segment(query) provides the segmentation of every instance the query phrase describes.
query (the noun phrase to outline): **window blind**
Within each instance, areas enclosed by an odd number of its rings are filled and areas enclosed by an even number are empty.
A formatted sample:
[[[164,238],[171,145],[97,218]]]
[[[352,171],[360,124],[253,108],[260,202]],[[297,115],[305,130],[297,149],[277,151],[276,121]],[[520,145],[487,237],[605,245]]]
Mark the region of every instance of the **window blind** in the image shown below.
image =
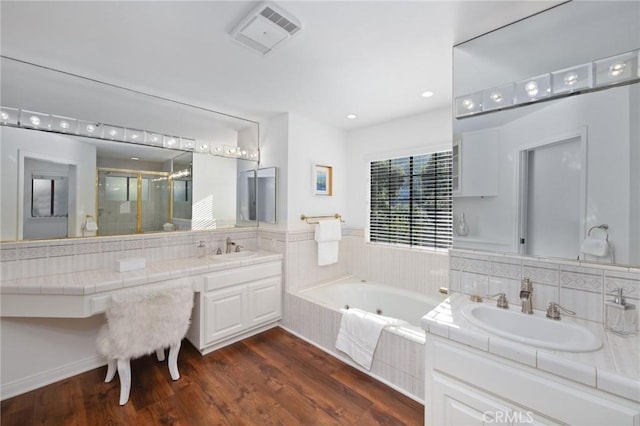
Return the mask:
[[[451,185],[452,155],[451,150],[434,153],[370,162],[370,195],[369,240],[375,242],[437,248],[447,248],[451,246],[452,238],[452,189]]]

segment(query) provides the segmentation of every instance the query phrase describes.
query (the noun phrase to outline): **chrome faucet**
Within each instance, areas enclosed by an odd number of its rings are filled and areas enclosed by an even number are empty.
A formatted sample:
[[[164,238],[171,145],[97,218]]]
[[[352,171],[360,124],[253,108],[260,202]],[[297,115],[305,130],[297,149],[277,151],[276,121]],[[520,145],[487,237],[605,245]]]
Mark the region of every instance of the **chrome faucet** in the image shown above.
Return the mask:
[[[226,242],[226,252],[227,254],[232,252],[231,247],[236,245],[236,243],[232,241],[230,237],[227,237]]]
[[[522,302],[522,307],[521,312],[527,314],[533,314],[533,303],[532,305],[533,297],[533,288],[532,283],[529,278],[523,278],[521,285],[520,298]]]

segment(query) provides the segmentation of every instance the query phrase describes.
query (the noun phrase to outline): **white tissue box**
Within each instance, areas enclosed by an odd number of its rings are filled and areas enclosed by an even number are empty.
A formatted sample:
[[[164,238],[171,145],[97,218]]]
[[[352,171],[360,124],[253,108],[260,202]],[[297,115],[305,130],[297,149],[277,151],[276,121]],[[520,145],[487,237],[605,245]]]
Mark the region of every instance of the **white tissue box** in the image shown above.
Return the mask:
[[[130,258],[128,259],[122,259],[116,260],[116,271],[120,272],[124,272],[142,269],[146,267],[146,258]]]

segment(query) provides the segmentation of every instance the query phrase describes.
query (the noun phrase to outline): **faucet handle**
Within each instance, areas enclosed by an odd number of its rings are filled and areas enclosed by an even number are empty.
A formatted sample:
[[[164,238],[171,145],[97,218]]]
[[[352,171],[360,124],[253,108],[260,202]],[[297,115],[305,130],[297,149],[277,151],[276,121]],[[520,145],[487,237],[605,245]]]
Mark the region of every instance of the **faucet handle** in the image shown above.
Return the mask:
[[[576,312],[571,311],[555,302],[550,302],[548,308],[547,307],[546,317],[555,320],[559,320],[561,319],[560,312],[561,311],[569,315],[576,315]]]
[[[488,299],[492,299],[497,297],[497,307],[500,308],[504,309],[508,309],[509,307],[508,301],[505,293],[501,292],[502,293],[498,293],[491,295],[489,295],[483,296]]]
[[[240,249],[245,247],[238,244],[236,244],[235,252],[239,252],[242,250]]]

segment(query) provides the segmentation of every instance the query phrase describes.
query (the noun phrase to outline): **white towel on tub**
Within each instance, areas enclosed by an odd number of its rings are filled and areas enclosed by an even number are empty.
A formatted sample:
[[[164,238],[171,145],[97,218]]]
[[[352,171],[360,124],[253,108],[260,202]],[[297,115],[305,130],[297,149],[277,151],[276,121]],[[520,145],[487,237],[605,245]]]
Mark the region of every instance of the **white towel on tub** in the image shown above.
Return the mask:
[[[375,350],[382,331],[387,326],[406,324],[406,321],[379,315],[356,308],[343,309],[341,323],[336,342],[336,348],[350,356],[354,361],[368,370],[370,370]]]
[[[315,229],[315,240],[317,243],[317,257],[318,265],[321,266],[337,263],[339,252],[339,242],[341,239],[341,223],[339,219],[332,219],[328,220],[320,220]]]

